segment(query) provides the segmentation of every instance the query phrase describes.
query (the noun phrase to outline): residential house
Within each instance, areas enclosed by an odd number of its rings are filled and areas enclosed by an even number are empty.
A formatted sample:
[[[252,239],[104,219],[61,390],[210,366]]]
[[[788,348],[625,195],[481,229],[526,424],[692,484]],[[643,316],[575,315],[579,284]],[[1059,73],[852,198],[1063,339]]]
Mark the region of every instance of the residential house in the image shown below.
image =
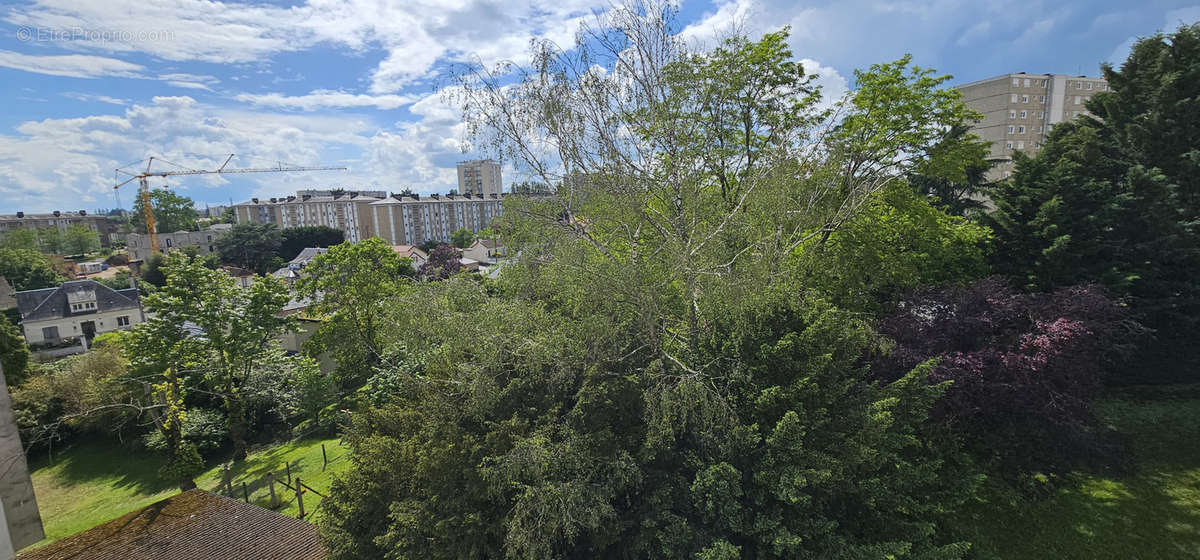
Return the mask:
[[[196,489],[160,501],[116,519],[42,547],[30,550],[18,556],[18,560],[56,560],[69,559],[108,560],[323,560],[327,554],[314,525],[257,506]]]
[[[229,265],[225,265],[220,268],[229,275],[234,278],[238,286],[242,288],[248,288],[253,284],[255,276],[254,272],[244,268]]]
[[[403,258],[407,258],[411,260],[413,268],[418,269],[428,261],[428,256],[424,251],[417,247],[412,245],[393,245],[392,250],[399,256]]]
[[[464,257],[472,259],[481,263],[496,263],[504,254],[503,246],[498,240],[481,238],[476,240],[461,252]]]
[[[88,342],[98,334],[131,327],[145,320],[137,288],[114,290],[96,281],[86,279],[66,282],[59,287],[17,292],[16,297],[21,318],[21,324],[27,343],[53,345],[66,340],[83,338]]]

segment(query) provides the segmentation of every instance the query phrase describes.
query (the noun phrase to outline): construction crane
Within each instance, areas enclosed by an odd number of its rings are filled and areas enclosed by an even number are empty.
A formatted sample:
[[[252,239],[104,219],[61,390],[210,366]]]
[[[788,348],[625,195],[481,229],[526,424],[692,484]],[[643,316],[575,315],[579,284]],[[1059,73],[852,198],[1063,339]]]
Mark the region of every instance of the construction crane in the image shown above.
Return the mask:
[[[143,208],[143,212],[151,253],[159,252],[156,224],[151,203],[148,181],[148,177],[163,177],[211,174],[230,174],[309,171],[336,170],[346,170],[346,167],[311,167],[291,166],[285,167],[281,162],[277,167],[259,168],[244,168],[226,169],[235,154],[230,154],[217,170],[184,169],[168,171],[155,171],[151,169],[155,158],[150,156],[144,171],[133,173],[119,168],[114,171],[118,174],[128,175],[130,178],[114,186],[115,190],[135,180],[139,181],[139,193]],[[160,161],[167,161],[159,157]]]

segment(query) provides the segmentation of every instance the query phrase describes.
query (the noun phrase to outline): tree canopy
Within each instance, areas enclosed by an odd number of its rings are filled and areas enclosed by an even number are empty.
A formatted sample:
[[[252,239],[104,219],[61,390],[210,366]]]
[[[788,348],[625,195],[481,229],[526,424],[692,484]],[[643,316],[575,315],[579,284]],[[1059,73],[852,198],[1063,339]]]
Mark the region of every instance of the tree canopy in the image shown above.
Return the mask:
[[[16,291],[41,289],[56,286],[66,280],[56,272],[47,258],[42,254],[32,249],[18,249],[0,248],[0,275],[7,279]]]
[[[261,274],[268,273],[269,266],[276,257],[282,244],[282,233],[274,223],[238,223],[228,232],[218,238],[215,243],[219,255],[222,262],[235,265]],[[293,255],[286,260],[296,257]]]
[[[153,210],[156,224],[156,228],[159,233],[169,233],[179,231],[197,231],[197,221],[199,214],[192,199],[164,188],[150,190],[151,206]],[[146,227],[144,213],[140,196],[135,198],[133,210],[130,216],[131,224],[135,232],[146,233]]]

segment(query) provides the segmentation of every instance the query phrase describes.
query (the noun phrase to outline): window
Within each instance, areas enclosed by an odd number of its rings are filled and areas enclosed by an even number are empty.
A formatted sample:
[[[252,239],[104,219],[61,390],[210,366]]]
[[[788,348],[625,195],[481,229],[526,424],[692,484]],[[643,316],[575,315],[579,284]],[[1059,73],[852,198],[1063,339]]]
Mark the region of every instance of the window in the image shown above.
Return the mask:
[[[1024,103],[1029,103],[1030,99],[1029,95],[1022,95],[1021,98],[1022,98],[1021,102]]]
[[[1021,134],[1023,134],[1027,131],[1026,130],[1025,126],[1019,126],[1017,132]]]
[[[1020,114],[1020,118],[1024,119],[1027,118],[1027,111],[1021,111]]]
[[[1018,141],[1017,144],[1017,149],[1024,149],[1025,147],[1025,142],[1023,141]]]
[[[1092,90],[1093,88],[1093,84],[1092,82],[1088,82],[1086,86],[1087,91],[1088,90]]]
[[[1031,81],[1029,78],[1025,78],[1023,81],[1023,86],[1027,88],[1030,87],[1031,83]]]
[[[1075,96],[1074,99],[1074,104],[1077,105],[1081,104],[1081,96]]]
[[[1020,85],[1020,79],[1018,78],[1013,78],[1012,81],[1012,86],[1015,87],[1019,87]]]
[[[1036,119],[1043,120],[1044,118],[1044,111],[1039,111],[1038,110]]]
[[[1016,111],[1014,110],[1010,110],[1009,114],[1009,118],[1011,119],[1015,119],[1016,117]]]
[[[1037,133],[1042,133],[1043,131],[1043,126],[1041,126],[1039,125],[1036,130]]]
[[[1010,99],[1010,103],[1014,103],[1018,102],[1018,94],[1013,93],[1015,94],[1011,94]]]
[[[1007,143],[1006,141],[1006,146],[1008,149],[1012,149],[1013,147],[1013,143],[1012,141],[1008,141]]]
[[[1009,126],[1008,127],[1008,133],[1011,134],[1015,132],[1015,127],[1011,125]]]
[[[118,316],[117,319],[117,327],[127,326],[130,324],[130,320],[129,316]]]
[[[1045,95],[1041,95],[1040,97],[1039,95],[1039,103],[1040,103],[1044,104],[1046,100],[1046,96]]]
[[[172,239],[168,238],[167,240],[166,238],[166,247],[170,248],[171,247],[173,246]]]
[[[51,327],[46,327],[42,328],[42,336],[43,340],[57,342],[59,339],[59,332],[57,326],[53,326]]]
[[[1076,81],[1075,83],[1075,87],[1078,91],[1078,89],[1082,89],[1082,82],[1080,81]]]

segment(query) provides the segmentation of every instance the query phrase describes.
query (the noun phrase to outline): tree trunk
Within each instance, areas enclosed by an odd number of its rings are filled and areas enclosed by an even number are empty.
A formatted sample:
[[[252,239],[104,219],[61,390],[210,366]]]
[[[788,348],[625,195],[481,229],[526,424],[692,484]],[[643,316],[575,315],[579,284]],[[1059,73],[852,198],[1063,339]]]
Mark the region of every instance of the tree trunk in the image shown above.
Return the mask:
[[[230,437],[233,444],[233,460],[238,461],[246,460],[248,447],[246,440],[246,435],[247,429],[246,424],[244,404],[238,395],[230,395],[225,398],[227,414],[227,419]]]

